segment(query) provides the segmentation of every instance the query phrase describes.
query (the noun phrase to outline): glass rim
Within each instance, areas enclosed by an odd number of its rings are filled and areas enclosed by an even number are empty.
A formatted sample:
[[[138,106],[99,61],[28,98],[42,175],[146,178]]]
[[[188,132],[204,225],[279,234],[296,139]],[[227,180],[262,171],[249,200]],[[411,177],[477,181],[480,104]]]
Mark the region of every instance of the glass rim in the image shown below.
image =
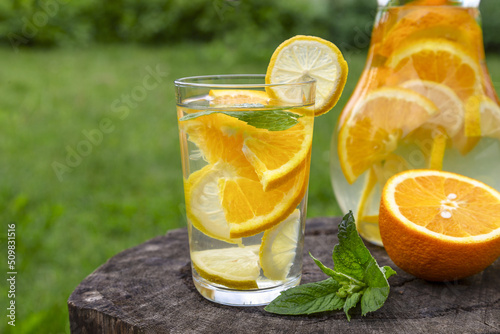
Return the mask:
[[[220,75],[213,75],[193,76],[185,77],[174,80],[175,86],[206,88],[214,87],[215,88],[250,88],[265,87],[294,86],[308,85],[316,82],[316,79],[312,78],[308,80],[289,83],[249,83],[233,83],[195,82],[197,80],[203,81],[204,80],[215,80],[248,79],[256,79],[260,78],[265,79],[266,74],[224,74]]]

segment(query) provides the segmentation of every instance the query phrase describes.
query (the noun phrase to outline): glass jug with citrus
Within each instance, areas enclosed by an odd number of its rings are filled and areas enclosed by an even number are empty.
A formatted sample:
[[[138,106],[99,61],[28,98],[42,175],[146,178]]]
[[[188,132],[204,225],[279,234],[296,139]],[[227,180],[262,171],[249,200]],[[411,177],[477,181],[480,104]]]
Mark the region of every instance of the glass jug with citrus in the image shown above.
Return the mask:
[[[450,171],[479,179],[500,191],[500,177],[497,169],[500,164],[500,112],[499,101],[494,89],[486,66],[478,6],[480,0],[380,0],[373,30],[365,68],[351,97],[340,115],[332,140],[331,155],[331,175],[333,188],[340,207],[345,212],[351,209],[355,212],[359,232],[367,241],[382,245],[378,228],[378,214],[381,191],[388,178],[402,170],[426,168]]]

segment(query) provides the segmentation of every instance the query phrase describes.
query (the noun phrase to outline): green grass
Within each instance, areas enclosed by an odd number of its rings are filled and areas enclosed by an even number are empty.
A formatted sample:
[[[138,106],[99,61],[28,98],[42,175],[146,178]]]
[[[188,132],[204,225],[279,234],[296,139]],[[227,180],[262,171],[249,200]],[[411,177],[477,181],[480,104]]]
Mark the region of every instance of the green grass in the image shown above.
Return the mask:
[[[6,224],[15,222],[17,235],[17,333],[69,333],[66,300],[79,282],[113,255],[172,229],[185,226],[185,220],[180,157],[172,80],[182,76],[227,73],[264,73],[273,49],[249,54],[219,45],[181,45],[175,47],[143,48],[131,46],[115,46],[76,50],[24,50],[17,54],[8,49],[0,49],[0,56],[4,65],[0,67],[0,83],[3,91],[0,100],[0,153],[0,219],[4,227],[0,240],[5,251]],[[361,72],[364,63],[365,52],[347,54],[350,72],[346,90],[337,107],[331,112],[317,119],[315,128],[308,209],[308,217],[340,215],[330,183],[329,170],[330,139],[338,116]],[[80,162],[57,176],[53,167],[54,162],[67,165],[67,149],[76,150],[86,138],[82,131],[95,131],[106,118],[112,130],[103,137]],[[136,105],[125,108],[125,96],[141,92],[148,67],[155,69],[157,65],[167,74],[157,86],[135,101]],[[497,88],[500,80],[500,57],[487,59]],[[1,268],[6,268],[5,255],[0,260]],[[4,318],[0,327],[10,331]],[[6,297],[6,288],[3,284],[0,293]],[[122,119],[124,107],[129,113]]]

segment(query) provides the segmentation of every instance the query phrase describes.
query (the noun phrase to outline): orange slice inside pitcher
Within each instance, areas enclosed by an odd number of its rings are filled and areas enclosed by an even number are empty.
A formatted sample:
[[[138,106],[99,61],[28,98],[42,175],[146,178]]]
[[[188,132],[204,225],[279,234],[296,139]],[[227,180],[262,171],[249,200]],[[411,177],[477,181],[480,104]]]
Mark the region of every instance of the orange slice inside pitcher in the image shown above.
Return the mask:
[[[387,62],[388,67],[393,69],[395,77],[401,82],[407,81],[416,77],[421,80],[425,80],[443,84],[451,88],[463,101],[481,89],[480,79],[481,79],[480,71],[476,60],[458,44],[444,39],[422,39],[417,41],[410,43],[392,53]]]

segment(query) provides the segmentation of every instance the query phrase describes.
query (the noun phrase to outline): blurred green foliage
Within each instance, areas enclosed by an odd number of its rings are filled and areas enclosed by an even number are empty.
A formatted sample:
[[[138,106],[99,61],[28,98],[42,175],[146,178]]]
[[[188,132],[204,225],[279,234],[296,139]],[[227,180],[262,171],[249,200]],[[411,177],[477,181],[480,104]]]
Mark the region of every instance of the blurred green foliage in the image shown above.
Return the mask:
[[[306,33],[334,40],[339,44],[349,43],[345,47],[367,48],[376,9],[376,0],[266,0],[152,0],[145,1],[129,0],[81,0],[77,1],[63,0],[7,0],[0,3],[0,42],[17,47],[26,46],[44,46],[87,45],[91,43],[129,42],[142,44],[169,45],[182,41],[210,41],[217,39],[227,45],[236,44],[249,46],[249,51],[255,50],[255,46],[273,46],[293,35]],[[500,21],[496,19],[500,13],[500,2],[496,0],[483,0],[481,6],[486,49],[490,51],[500,49]]]
[[[90,43],[129,42],[145,44],[168,45],[186,40],[207,42],[216,39],[226,44],[249,45],[249,49],[255,49],[256,45],[274,45],[293,35],[306,33],[333,39],[337,41],[352,41],[362,28],[369,35],[375,14],[376,0],[277,0],[271,2],[267,0],[157,0],[140,1],[132,0],[81,0],[77,1],[61,0],[11,0],[0,3],[0,42],[18,47],[27,46],[46,46],[85,45]]]

